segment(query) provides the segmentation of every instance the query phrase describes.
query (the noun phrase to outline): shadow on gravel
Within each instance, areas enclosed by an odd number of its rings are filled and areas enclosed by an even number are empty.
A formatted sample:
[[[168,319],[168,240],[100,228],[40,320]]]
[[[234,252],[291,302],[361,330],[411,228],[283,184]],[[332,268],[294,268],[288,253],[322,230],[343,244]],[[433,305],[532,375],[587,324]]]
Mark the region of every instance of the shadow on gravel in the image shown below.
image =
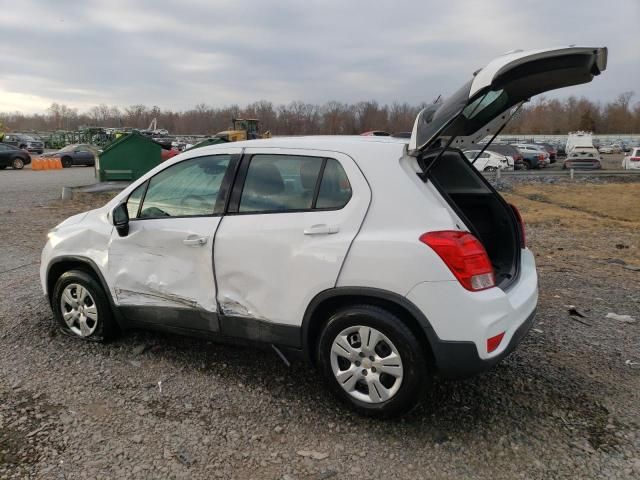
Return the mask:
[[[223,345],[212,341],[152,332],[135,331],[108,345],[93,345],[90,352],[130,363],[131,358],[142,358],[151,363],[168,363],[180,376],[199,375],[212,375],[231,388],[238,386],[252,392],[257,402],[267,402],[270,406],[269,417],[276,421],[295,422],[315,427],[318,423],[344,423],[345,417],[353,427],[365,434],[373,428],[399,438],[439,444],[479,435],[487,440],[516,436],[524,444],[536,440],[542,442],[551,434],[566,442],[572,442],[577,438],[586,439],[584,450],[608,450],[618,444],[608,410],[594,399],[590,392],[601,391],[601,386],[565,367],[551,364],[539,352],[534,340],[527,339],[520,349],[491,371],[468,380],[460,381],[436,380],[420,405],[402,419],[383,421],[359,417],[332,397],[319,375],[303,361],[295,361],[289,368],[271,351],[247,347]],[[201,402],[200,411],[215,410],[217,415],[232,417],[251,415],[252,406],[243,401],[234,401],[243,390],[212,400],[203,393],[193,392],[189,401]],[[184,411],[181,401],[168,396],[153,399],[146,404],[147,411],[160,419],[179,420],[197,413]],[[87,345],[65,337],[64,342],[69,349],[83,350]],[[215,416],[199,414],[201,421],[214,422]],[[142,344],[146,346],[143,353],[132,356],[134,349]],[[170,385],[175,373],[166,378]],[[151,382],[146,388],[156,388]],[[256,407],[256,413],[265,414]],[[125,364],[123,368],[136,368]]]

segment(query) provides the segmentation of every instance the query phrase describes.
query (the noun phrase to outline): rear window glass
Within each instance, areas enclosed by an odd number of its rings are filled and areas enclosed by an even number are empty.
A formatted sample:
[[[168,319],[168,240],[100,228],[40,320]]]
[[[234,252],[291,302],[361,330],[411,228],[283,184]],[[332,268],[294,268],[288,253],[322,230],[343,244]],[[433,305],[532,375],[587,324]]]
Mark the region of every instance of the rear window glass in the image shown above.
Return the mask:
[[[316,203],[316,208],[320,209],[327,208],[340,208],[347,204],[352,195],[351,187],[347,176],[343,168],[337,160],[333,159],[328,159],[324,171]]]
[[[323,162],[323,158],[313,157],[282,155],[256,155],[251,160],[242,193],[239,210],[241,212],[261,212],[306,210],[311,209],[319,173]]]
[[[283,155],[254,155],[251,160],[243,188],[238,212],[247,213],[301,211],[340,208],[347,204],[352,194],[350,183],[344,169],[337,160],[318,157]]]

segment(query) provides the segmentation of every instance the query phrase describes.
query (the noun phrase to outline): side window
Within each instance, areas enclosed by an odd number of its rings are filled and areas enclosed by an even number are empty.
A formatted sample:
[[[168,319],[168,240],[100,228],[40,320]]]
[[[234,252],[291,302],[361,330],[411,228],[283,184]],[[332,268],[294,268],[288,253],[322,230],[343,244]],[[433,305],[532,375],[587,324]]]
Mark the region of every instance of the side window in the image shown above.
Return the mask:
[[[215,213],[216,203],[224,175],[230,160],[230,155],[218,155],[216,156],[198,157],[175,164],[162,171],[150,179],[140,212],[139,218],[155,218],[211,215]]]
[[[142,184],[135,189],[129,196],[127,203],[127,209],[130,220],[131,219],[137,218],[139,207],[141,202],[148,183],[148,181]]]
[[[315,207],[319,209],[324,208],[340,208],[346,205],[351,198],[352,192],[348,178],[343,168],[337,160],[333,159],[327,159]]]
[[[259,212],[308,210],[312,208],[315,190],[323,159],[318,157],[312,157],[285,155],[256,155],[251,158],[240,200],[239,212]]]

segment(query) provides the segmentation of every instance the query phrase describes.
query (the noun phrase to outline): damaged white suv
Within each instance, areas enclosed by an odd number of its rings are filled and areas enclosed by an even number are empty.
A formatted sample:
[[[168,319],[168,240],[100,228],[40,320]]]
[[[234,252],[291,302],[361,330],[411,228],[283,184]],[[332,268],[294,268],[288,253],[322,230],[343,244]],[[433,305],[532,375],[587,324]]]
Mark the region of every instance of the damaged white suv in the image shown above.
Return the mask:
[[[56,318],[65,331],[88,340],[104,340],[127,328],[151,328],[273,345],[280,353],[302,353],[322,372],[334,392],[364,414],[387,415],[404,412],[416,403],[433,372],[446,377],[466,376],[489,368],[513,350],[532,325],[537,302],[537,277],[533,254],[526,248],[523,221],[461,153],[486,136],[500,131],[520,104],[540,92],[590,81],[606,68],[606,48],[569,48],[516,52],[497,58],[443,103],[426,108],[417,117],[410,140],[358,136],[276,138],[210,146],[191,150],[163,163],[133,183],[102,208],[71,217],[52,230],[42,254],[41,281]]]

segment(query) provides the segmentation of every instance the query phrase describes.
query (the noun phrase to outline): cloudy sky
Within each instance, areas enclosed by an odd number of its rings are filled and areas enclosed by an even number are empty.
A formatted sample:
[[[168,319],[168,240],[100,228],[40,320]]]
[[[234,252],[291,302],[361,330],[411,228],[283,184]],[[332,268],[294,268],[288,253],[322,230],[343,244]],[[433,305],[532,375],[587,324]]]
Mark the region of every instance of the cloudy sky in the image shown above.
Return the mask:
[[[318,104],[330,100],[353,102],[373,99],[381,103],[430,101],[439,94],[446,96],[494,57],[514,48],[531,49],[572,44],[609,47],[608,71],[588,85],[558,91],[557,96],[582,95],[601,101],[613,100],[622,91],[634,90],[640,100],[640,0],[412,0],[408,1],[292,0],[232,1],[210,0],[0,0],[0,59],[0,111],[42,112],[54,101],[84,110],[100,103],[123,106],[139,103],[182,111],[202,102],[213,106],[242,105],[262,99],[284,104],[295,99]]]

